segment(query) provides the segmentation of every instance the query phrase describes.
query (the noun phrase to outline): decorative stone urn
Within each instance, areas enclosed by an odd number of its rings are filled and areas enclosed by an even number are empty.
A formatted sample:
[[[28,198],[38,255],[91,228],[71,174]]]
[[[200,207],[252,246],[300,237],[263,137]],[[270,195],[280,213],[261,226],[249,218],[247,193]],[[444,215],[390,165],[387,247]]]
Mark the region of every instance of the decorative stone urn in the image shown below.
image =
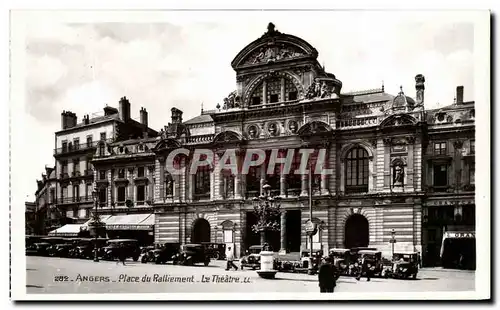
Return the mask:
[[[264,250],[260,252],[260,264],[261,264],[260,268],[257,272],[260,277],[267,279],[274,279],[277,272],[278,271],[274,269],[274,259],[273,252],[269,251],[264,251]]]

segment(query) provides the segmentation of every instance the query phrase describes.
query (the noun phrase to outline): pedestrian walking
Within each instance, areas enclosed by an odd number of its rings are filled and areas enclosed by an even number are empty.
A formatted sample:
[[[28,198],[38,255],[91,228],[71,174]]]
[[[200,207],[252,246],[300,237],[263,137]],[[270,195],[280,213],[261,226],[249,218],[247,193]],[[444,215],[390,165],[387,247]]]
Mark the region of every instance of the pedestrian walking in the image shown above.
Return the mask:
[[[368,266],[368,260],[367,262],[364,255],[359,261],[358,271],[359,271],[358,275],[356,278],[356,280],[360,280],[364,272],[365,276],[366,274],[367,280],[368,281],[370,281],[370,277],[371,271],[369,267]]]
[[[232,250],[231,247],[228,247],[228,251],[226,257],[227,263],[226,268],[225,270],[227,271],[232,268],[233,268],[236,270],[238,270],[238,268],[234,263],[234,255]]]
[[[323,264],[319,267],[318,276],[319,285],[321,293],[333,293],[336,285],[336,282],[339,276],[335,266],[332,263],[330,257],[326,257]]]
[[[119,261],[120,262],[125,266],[126,265],[125,262],[127,256],[126,251],[126,250],[123,244],[120,244],[118,251],[118,255]],[[118,262],[117,263],[118,265]]]

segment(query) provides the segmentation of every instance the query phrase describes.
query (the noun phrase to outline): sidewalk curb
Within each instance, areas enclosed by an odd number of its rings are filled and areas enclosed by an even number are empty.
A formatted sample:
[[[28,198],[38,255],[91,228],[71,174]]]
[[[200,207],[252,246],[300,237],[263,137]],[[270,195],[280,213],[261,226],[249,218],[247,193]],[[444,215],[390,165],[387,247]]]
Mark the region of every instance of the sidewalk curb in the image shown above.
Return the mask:
[[[475,270],[471,270],[453,269],[446,269],[438,267],[425,267],[419,269],[419,273],[421,271],[433,271],[442,272],[461,273],[475,273]]]

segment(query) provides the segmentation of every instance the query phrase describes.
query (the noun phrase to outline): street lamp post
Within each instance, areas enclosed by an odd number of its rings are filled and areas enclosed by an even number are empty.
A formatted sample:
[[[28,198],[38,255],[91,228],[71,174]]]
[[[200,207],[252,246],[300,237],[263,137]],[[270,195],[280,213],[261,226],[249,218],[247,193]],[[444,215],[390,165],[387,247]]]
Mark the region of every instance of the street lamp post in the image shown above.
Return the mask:
[[[312,167],[310,163],[309,167],[308,184],[309,191],[308,192],[309,215],[309,220],[311,224],[311,226],[313,230],[314,231],[309,234],[309,259],[308,270],[308,274],[311,275],[314,273],[313,268],[313,236],[315,229],[316,231],[315,226],[313,222],[312,209]]]
[[[392,257],[394,257],[394,247],[396,242],[395,235],[396,233],[394,229],[392,229],[391,233],[391,237],[390,242],[392,246]]]
[[[99,228],[98,225],[99,224],[97,220],[98,218],[98,210],[97,191],[95,190],[93,190],[92,195],[93,195],[95,210],[93,221],[95,235],[94,252],[94,262],[99,262],[98,253],[98,228]]]

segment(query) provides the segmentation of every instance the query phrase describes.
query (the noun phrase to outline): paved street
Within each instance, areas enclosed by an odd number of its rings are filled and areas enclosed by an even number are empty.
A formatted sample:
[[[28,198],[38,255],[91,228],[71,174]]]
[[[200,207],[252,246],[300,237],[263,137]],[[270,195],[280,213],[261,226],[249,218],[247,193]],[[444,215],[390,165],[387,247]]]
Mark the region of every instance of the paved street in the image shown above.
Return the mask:
[[[310,276],[303,274],[278,273],[275,280],[267,280],[259,278],[256,272],[251,270],[225,271],[225,261],[212,261],[208,268],[202,265],[193,267],[166,265],[144,264],[128,261],[126,266],[112,262],[102,261],[98,263],[88,260],[28,256],[27,261],[27,293],[163,293],[170,292],[174,293],[189,292],[318,292],[317,276]],[[417,280],[374,279],[367,283],[365,277],[359,282],[349,277],[340,277],[336,291],[343,292],[412,292],[435,291],[461,291],[474,290],[474,271],[457,271],[425,268],[420,271]]]

